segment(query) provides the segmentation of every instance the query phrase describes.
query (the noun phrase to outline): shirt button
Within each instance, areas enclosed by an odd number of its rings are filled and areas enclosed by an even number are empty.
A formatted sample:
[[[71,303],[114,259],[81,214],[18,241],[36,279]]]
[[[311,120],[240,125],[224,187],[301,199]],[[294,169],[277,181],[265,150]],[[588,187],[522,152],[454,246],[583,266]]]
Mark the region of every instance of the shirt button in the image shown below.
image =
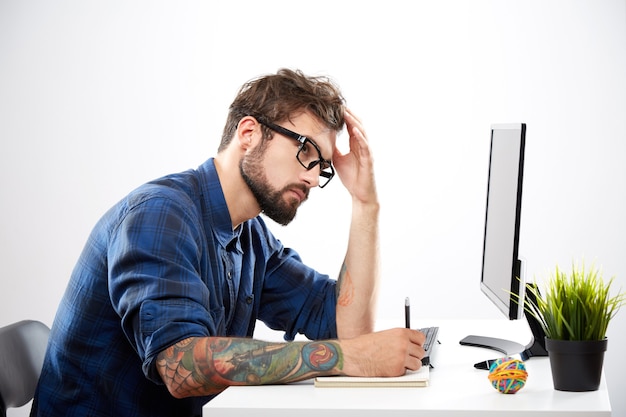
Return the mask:
[[[246,303],[249,304],[247,305],[252,304],[253,300],[253,296],[250,295],[246,297]]]
[[[227,272],[227,277],[229,280],[232,279],[232,272],[230,271]]]

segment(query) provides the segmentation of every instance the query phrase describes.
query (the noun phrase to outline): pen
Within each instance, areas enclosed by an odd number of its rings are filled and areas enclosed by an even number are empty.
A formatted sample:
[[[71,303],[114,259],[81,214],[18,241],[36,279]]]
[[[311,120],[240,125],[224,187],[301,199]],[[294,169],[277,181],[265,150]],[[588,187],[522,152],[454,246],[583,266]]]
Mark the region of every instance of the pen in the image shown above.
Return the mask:
[[[406,328],[410,328],[410,302],[409,297],[406,297],[405,300],[405,326]]]

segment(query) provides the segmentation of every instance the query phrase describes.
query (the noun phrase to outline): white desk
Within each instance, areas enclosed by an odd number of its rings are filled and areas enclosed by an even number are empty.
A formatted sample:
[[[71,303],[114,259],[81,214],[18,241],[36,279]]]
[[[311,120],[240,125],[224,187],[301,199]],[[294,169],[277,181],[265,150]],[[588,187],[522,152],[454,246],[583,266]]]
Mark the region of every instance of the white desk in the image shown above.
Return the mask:
[[[527,415],[538,416],[611,416],[611,410],[608,392],[604,376],[598,391],[578,393],[554,391],[548,358],[531,358],[526,364],[529,376],[525,387],[516,394],[501,394],[493,388],[487,378],[488,372],[474,369],[473,364],[482,360],[500,357],[500,353],[485,349],[459,345],[459,340],[469,334],[508,338],[525,345],[530,337],[526,321],[488,320],[435,320],[423,321],[412,323],[415,327],[438,325],[441,344],[434,359],[435,369],[431,370],[430,386],[422,388],[315,388],[312,381],[304,381],[296,384],[277,386],[231,387],[203,407],[203,417],[259,416],[284,417],[315,417],[346,416],[350,417],[387,416],[483,417],[500,415],[510,417]]]

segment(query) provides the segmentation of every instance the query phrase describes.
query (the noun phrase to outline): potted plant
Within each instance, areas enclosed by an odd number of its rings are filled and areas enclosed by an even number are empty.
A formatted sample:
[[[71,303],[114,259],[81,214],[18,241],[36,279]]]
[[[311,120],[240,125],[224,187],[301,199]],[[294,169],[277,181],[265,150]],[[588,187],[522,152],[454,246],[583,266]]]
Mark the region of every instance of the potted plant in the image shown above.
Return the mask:
[[[532,315],[539,323],[545,334],[545,343],[551,366],[554,388],[563,391],[590,391],[597,390],[600,383],[604,356],[607,346],[606,332],[610,321],[626,301],[625,294],[621,292],[611,296],[610,289],[613,278],[605,282],[600,272],[593,266],[587,270],[583,264],[579,267],[574,263],[569,275],[557,267],[544,286],[544,292],[539,291],[537,285],[528,285],[527,290],[532,294],[524,300],[526,312]]]

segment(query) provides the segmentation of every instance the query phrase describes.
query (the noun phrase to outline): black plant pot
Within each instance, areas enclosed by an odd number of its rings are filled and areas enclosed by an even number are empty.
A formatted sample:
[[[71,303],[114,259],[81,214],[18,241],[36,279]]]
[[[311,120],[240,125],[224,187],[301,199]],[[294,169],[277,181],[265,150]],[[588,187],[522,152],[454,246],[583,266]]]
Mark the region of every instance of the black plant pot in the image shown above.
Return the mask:
[[[550,362],[553,380],[554,388],[561,391],[573,391],[577,392],[597,390],[600,384],[603,366],[604,354],[607,348],[607,339],[595,341],[582,341],[560,340],[549,339],[547,336],[545,340]]]

